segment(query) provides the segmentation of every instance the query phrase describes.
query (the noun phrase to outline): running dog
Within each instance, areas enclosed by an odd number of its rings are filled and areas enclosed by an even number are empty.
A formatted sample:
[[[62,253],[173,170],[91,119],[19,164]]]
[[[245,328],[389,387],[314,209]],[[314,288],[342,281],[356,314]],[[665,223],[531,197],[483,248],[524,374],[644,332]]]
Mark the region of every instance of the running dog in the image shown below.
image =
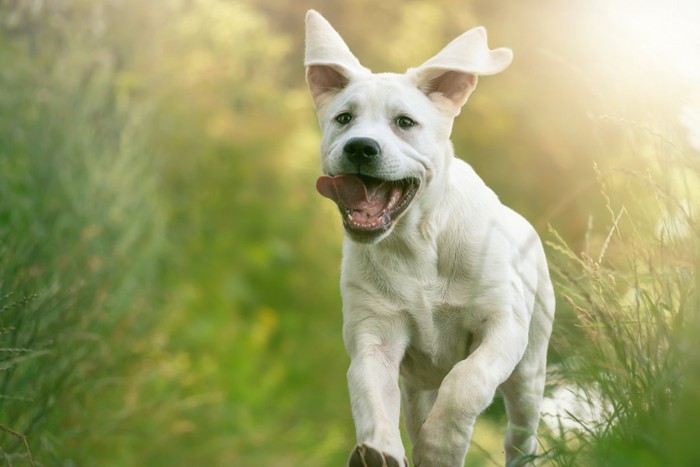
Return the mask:
[[[509,466],[526,464],[537,451],[536,432],[545,380],[547,348],[554,315],[554,294],[542,245],[536,231],[526,220],[503,204],[467,163],[455,157],[450,138],[453,122],[477,84],[477,76],[502,72],[513,60],[510,49],[488,49],[485,28],[477,27],[464,33],[423,64],[404,73],[374,73],[363,67],[331,25],[318,12],[308,11],[306,21],[305,76],[323,134],[320,146],[322,173],[315,188],[338,205],[345,232],[341,278],[344,344],[352,360],[347,375],[357,442],[347,464],[352,467],[408,466],[398,424],[401,410],[411,442],[415,467],[463,467],[476,417],[490,404],[497,390],[502,393],[509,421],[505,437],[506,462]]]

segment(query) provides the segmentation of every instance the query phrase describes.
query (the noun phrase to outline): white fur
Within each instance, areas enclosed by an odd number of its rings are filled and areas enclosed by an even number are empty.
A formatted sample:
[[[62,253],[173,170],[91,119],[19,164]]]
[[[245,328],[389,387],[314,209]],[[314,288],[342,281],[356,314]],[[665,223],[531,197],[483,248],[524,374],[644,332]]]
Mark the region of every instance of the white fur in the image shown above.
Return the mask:
[[[517,465],[538,448],[535,436],[545,377],[546,353],[554,312],[554,298],[542,244],[529,222],[502,204],[466,162],[455,158],[449,138],[452,122],[476,85],[478,75],[497,73],[509,65],[512,55],[509,49],[488,50],[484,28],[474,28],[456,39],[426,63],[403,74],[374,74],[360,64],[334,29],[315,10],[307,13],[306,67],[307,79],[322,130],[321,156],[323,173],[334,175],[350,173],[357,169],[342,155],[345,142],[354,137],[369,137],[381,144],[382,158],[368,175],[393,180],[411,177],[420,180],[420,189],[409,207],[388,231],[370,243],[358,243],[346,235],[343,247],[341,290],[343,299],[344,341],[351,360],[348,379],[358,445],[349,465],[383,465],[365,451],[377,452],[390,466],[406,461],[398,424],[401,409],[413,446],[415,466],[463,466],[476,417],[490,404],[498,387],[503,393],[509,418],[505,447],[508,465]],[[394,120],[401,115],[411,116],[419,125],[406,129],[397,127]],[[354,117],[352,124],[339,126],[333,117],[350,110]]]

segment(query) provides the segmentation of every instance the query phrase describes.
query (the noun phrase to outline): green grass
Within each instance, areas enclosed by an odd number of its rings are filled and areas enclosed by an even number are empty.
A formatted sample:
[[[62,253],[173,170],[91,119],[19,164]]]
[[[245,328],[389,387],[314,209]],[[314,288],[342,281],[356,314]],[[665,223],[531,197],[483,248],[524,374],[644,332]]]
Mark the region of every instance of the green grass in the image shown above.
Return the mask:
[[[576,253],[555,233],[550,244],[552,265],[559,295],[565,303],[559,314],[553,344],[554,350],[562,360],[558,375],[561,383],[580,389],[584,405],[589,404],[598,419],[578,420],[579,429],[574,432],[553,432],[545,436],[546,460],[556,465],[667,466],[697,466],[700,457],[692,447],[693,428],[700,413],[700,363],[695,354],[700,325],[698,274],[700,263],[700,225],[695,218],[700,177],[695,160],[697,154],[672,135],[658,134],[640,125],[619,123],[629,136],[634,169],[616,168],[598,172],[603,195],[610,217],[597,229],[590,226],[584,252]],[[648,156],[641,158],[646,147]]]
[[[144,151],[145,134],[140,130],[146,109],[133,107],[104,111],[115,107],[114,74],[109,67],[95,71],[95,55],[76,53],[68,47],[61,56],[51,59],[28,52],[21,43],[0,49],[2,63],[13,63],[15,67],[0,72],[0,187],[0,349],[0,422],[6,428],[0,436],[0,442],[5,460],[19,466],[27,457],[24,444],[10,430],[27,436],[28,444],[38,462],[52,463],[73,457],[74,446],[91,435],[95,414],[85,410],[84,401],[117,384],[115,372],[122,359],[131,354],[135,336],[142,332],[136,319],[149,324],[150,318],[135,315],[140,308],[151,306],[152,286],[157,269],[156,254],[163,240],[163,223],[155,204],[157,180]],[[44,66],[39,75],[35,66]]]

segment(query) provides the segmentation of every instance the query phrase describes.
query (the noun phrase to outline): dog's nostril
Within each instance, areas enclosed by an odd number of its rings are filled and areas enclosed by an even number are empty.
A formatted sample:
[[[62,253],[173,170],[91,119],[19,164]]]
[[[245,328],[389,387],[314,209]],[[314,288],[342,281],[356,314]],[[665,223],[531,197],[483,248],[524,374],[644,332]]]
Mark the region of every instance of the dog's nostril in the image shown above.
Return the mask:
[[[359,137],[350,139],[345,145],[343,149],[344,154],[352,161],[357,163],[368,162],[380,155],[381,150],[378,143],[375,140],[368,138]]]

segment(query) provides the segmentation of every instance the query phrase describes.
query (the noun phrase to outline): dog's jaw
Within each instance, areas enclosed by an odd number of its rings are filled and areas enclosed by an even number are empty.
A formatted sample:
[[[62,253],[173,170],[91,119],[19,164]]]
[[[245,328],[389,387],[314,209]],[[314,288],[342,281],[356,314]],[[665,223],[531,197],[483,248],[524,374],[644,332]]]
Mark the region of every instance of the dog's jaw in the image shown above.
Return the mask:
[[[350,239],[359,243],[372,244],[380,241],[390,234],[393,228],[411,204],[421,185],[418,179],[410,178],[399,180],[385,180],[361,175],[349,174],[334,176],[321,176],[317,182],[317,190],[324,196],[336,202],[341,215],[345,230]]]
[[[408,185],[402,196],[397,202],[396,206],[391,212],[386,214],[386,220],[380,225],[370,230],[363,228],[355,223],[351,213],[340,211],[343,216],[343,222],[345,230],[350,238],[355,242],[369,244],[375,244],[380,242],[389,236],[410,206],[417,193],[420,189],[420,185],[414,180],[409,180],[402,183],[407,183]]]

